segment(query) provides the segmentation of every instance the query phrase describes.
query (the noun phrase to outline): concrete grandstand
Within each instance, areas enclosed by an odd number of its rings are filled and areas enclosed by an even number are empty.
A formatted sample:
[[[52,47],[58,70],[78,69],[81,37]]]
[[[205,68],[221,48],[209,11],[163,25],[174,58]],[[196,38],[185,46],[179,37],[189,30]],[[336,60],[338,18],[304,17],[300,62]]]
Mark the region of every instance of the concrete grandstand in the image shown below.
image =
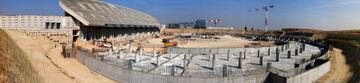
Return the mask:
[[[124,36],[131,36],[139,34],[152,34],[159,31],[159,27],[160,25],[158,21],[153,17],[149,15],[136,10],[121,6],[108,3],[98,0],[60,0],[59,4],[63,10],[67,13],[64,15],[73,17],[76,23],[76,24],[80,26],[80,34],[79,36],[81,39],[92,40],[108,38],[110,37],[117,38]]]

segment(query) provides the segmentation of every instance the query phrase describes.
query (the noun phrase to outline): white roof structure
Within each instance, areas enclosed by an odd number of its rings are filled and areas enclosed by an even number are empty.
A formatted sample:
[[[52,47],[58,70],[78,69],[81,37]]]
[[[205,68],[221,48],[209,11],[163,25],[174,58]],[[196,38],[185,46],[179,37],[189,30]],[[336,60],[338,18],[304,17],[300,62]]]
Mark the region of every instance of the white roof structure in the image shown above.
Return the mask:
[[[100,0],[60,0],[59,4],[62,9],[69,14],[78,20],[83,24],[86,26],[96,26],[117,27],[160,27],[160,23],[153,17],[149,15],[139,11],[125,7],[108,3],[104,2]]]

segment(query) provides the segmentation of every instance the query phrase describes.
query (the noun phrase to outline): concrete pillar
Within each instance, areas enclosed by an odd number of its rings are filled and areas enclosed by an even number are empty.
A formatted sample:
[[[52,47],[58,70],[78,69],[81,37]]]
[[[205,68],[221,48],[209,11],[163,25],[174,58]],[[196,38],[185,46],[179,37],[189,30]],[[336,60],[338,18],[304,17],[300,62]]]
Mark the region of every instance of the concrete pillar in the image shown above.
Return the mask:
[[[272,63],[270,62],[268,62],[267,65],[266,71],[269,72],[270,72],[271,67]]]
[[[289,50],[287,56],[287,58],[291,58],[291,50]]]
[[[215,54],[213,54],[212,61],[212,69],[214,69],[215,65],[215,61],[216,59]]]
[[[269,57],[271,55],[271,51],[269,47],[268,49],[268,53]]]
[[[188,55],[184,54],[183,62],[183,66],[184,70],[186,67],[186,56]]]
[[[299,55],[298,54],[298,49],[296,47],[295,52],[295,56]]]
[[[128,62],[128,67],[131,71],[132,69],[132,60],[127,60]]]
[[[290,46],[290,41],[286,46],[286,50],[288,50]]]
[[[173,76],[175,76],[175,73],[176,65],[171,65],[171,71],[170,75]]]
[[[228,75],[228,66],[227,65],[223,65],[223,77],[227,77]]]
[[[260,56],[259,63],[261,65],[263,65],[263,56]]]
[[[241,69],[242,68],[242,64],[241,55],[238,59],[238,68]]]
[[[119,54],[121,60],[122,59],[124,58],[124,52],[122,51],[120,51],[120,56]]]
[[[276,62],[279,62],[280,56],[279,58],[279,53],[277,51],[276,56]]]
[[[257,52],[257,56],[259,59],[260,55],[260,50],[258,50]]]
[[[143,50],[145,50],[141,48],[139,51],[140,51],[139,54],[141,57],[143,54]]]
[[[154,47],[153,49],[153,58],[157,57],[156,56],[156,52]]]
[[[227,61],[231,60],[230,59],[230,50],[228,48],[227,57]]]
[[[173,58],[172,57],[172,49],[170,48],[169,52],[170,51],[169,55],[169,59]]]
[[[128,54],[129,56],[131,52],[131,46],[132,42],[130,41],[129,41]]]
[[[280,48],[276,47],[276,51],[275,49],[277,56],[279,53],[279,49]]]
[[[211,61],[211,50],[209,50],[208,59],[208,61]]]
[[[135,62],[139,62],[139,56],[136,52],[135,55]]]
[[[245,48],[244,52],[243,56],[244,54],[244,59],[246,59],[247,53],[245,52],[247,52]]]
[[[156,62],[157,68],[159,65],[159,57],[161,56],[156,56]]]
[[[102,56],[99,56],[101,61],[104,61],[104,55],[100,55]]]
[[[305,51],[306,44],[304,42],[303,45],[303,51]]]
[[[109,52],[108,56],[112,56],[112,49],[110,49],[112,48],[108,49],[108,54]],[[55,45],[56,45],[56,44],[55,43]]]
[[[241,50],[239,53],[239,58],[243,58],[241,57],[243,56]]]

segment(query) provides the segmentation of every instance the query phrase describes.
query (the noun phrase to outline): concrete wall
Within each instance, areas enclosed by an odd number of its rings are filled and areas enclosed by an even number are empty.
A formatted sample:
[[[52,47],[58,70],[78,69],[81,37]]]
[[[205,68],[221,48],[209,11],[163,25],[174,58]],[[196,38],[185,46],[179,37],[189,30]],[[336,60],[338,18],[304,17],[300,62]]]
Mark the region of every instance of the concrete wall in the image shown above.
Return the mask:
[[[286,79],[287,83],[312,83],[319,79],[320,78],[328,72],[330,71],[331,64],[330,63],[332,62],[328,61],[327,62],[317,67],[307,71],[298,75],[288,78],[287,77],[287,81]]]
[[[129,83],[262,83],[268,75],[268,73],[264,73],[249,75],[242,76],[226,77],[219,77],[205,78],[185,77],[180,77],[168,76],[150,73],[141,72],[139,71],[131,70],[127,68],[116,66],[94,58],[95,57],[91,57],[91,54],[85,52],[78,49],[76,59],[80,62],[85,65],[90,69],[94,71],[107,77],[120,82]]]

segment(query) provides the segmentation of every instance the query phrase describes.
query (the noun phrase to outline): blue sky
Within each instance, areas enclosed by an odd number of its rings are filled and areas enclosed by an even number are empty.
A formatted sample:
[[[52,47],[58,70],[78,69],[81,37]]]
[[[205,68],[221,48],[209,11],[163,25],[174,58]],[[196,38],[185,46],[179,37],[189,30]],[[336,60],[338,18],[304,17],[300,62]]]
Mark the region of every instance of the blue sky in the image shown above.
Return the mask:
[[[198,19],[221,19],[224,21],[218,26],[233,27],[241,27],[248,26],[260,28],[264,27],[263,18],[264,20],[264,12],[258,11],[248,12],[248,10],[258,8],[263,6],[266,0],[104,0],[104,1],[128,7],[147,13],[157,18],[163,24],[176,22],[191,21]],[[360,0],[268,0],[268,3],[277,6],[270,10],[270,28],[275,29],[292,27],[305,28],[311,28],[327,30],[344,29],[360,29]],[[10,15],[63,15],[63,11],[58,5],[58,0],[0,0],[0,8],[1,14]]]

